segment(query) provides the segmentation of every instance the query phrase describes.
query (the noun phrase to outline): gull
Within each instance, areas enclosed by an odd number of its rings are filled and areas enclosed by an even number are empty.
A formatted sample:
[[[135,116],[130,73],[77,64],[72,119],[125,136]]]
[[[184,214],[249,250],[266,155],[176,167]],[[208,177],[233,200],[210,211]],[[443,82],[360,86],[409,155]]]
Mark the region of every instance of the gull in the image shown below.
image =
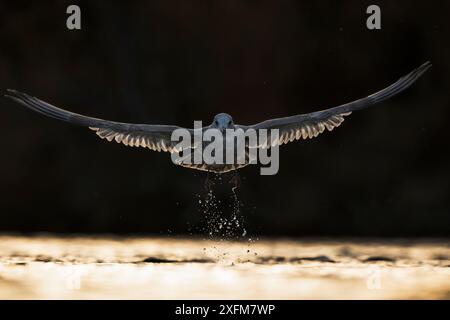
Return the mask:
[[[384,89],[364,98],[335,107],[315,112],[268,120],[252,125],[242,125],[234,124],[232,117],[226,113],[217,114],[211,124],[200,129],[203,131],[207,129],[216,129],[225,134],[226,129],[242,129],[244,132],[249,129],[259,130],[264,129],[268,130],[278,129],[279,134],[276,140],[268,140],[251,145],[246,145],[246,148],[269,148],[282,145],[297,140],[313,138],[326,131],[331,131],[342,124],[351,113],[380,103],[398,94],[408,88],[431,67],[431,62],[427,62]],[[126,146],[147,148],[154,151],[172,153],[182,151],[177,147],[178,141],[172,141],[171,137],[173,132],[181,127],[171,125],[137,124],[110,121],[86,116],[62,109],[27,94],[9,88],[5,96],[40,114],[76,125],[86,127],[92,130],[101,138],[110,142],[114,141]],[[243,163],[225,164],[191,163],[176,163],[176,164],[193,169],[217,173],[222,173],[239,169],[248,165],[249,161]],[[186,129],[193,135],[195,129]],[[199,145],[192,145],[188,148],[195,148]]]

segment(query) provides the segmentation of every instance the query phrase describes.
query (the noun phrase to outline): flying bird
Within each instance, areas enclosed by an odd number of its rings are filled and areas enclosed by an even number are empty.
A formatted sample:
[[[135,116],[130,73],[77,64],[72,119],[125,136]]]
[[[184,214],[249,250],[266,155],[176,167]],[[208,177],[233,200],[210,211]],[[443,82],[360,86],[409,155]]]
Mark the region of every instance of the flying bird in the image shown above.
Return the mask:
[[[232,117],[228,114],[222,113],[216,115],[211,125],[201,128],[201,130],[216,129],[225,134],[225,129],[241,129],[245,131],[249,129],[279,129],[279,137],[271,143],[258,143],[254,145],[247,145],[246,148],[269,148],[276,145],[282,145],[295,140],[315,138],[326,130],[331,131],[342,124],[345,118],[355,111],[361,110],[377,104],[398,94],[409,87],[431,67],[431,62],[426,62],[388,87],[364,98],[335,107],[315,112],[268,120],[249,126],[234,124]],[[153,151],[174,153],[182,151],[177,148],[178,141],[171,141],[172,132],[181,127],[170,125],[135,124],[110,121],[86,116],[71,112],[52,105],[39,99],[9,88],[5,96],[12,99],[28,108],[44,115],[76,125],[87,127],[95,132],[100,138],[121,143],[127,146],[148,148]],[[218,173],[222,173],[235,170],[248,165],[248,161],[242,164],[236,164],[178,163],[179,165],[194,169]],[[195,129],[186,129],[193,135]],[[193,145],[189,148],[195,148],[199,146]]]

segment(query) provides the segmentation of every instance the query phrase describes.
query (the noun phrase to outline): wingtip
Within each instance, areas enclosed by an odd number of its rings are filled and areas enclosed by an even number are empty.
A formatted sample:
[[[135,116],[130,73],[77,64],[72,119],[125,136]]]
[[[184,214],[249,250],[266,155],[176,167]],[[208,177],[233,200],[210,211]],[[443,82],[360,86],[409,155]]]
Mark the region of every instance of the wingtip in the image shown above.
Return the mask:
[[[28,97],[28,95],[24,93],[14,89],[8,89],[10,88],[6,89],[6,93],[4,93],[4,97],[6,97],[14,100],[17,101],[24,99],[26,97]]]
[[[22,100],[21,100],[17,97],[12,95],[6,94],[4,94],[4,98],[5,97],[14,101],[18,103],[19,103],[23,104]]]
[[[420,66],[419,68],[428,69],[432,67],[433,66],[431,62],[432,61],[427,60],[429,61],[427,61]]]
[[[7,88],[6,90],[6,94],[5,92],[4,96],[9,98],[13,98],[13,96],[11,96],[18,93],[16,90]],[[9,94],[13,94],[11,95]]]
[[[6,89],[6,93],[3,94],[3,96],[9,98],[13,98],[13,96],[9,95],[13,93],[13,90],[11,89]]]
[[[19,91],[12,89],[8,89],[10,88],[6,89],[6,93],[3,94],[3,96],[7,98],[15,101],[21,103],[22,99],[23,101],[23,96],[24,94]]]
[[[430,61],[426,61],[426,62],[419,66],[418,68],[411,72],[416,78],[418,78],[424,74],[426,72],[432,67],[432,65]]]
[[[12,89],[8,88],[5,90],[9,93],[17,93],[17,90]]]

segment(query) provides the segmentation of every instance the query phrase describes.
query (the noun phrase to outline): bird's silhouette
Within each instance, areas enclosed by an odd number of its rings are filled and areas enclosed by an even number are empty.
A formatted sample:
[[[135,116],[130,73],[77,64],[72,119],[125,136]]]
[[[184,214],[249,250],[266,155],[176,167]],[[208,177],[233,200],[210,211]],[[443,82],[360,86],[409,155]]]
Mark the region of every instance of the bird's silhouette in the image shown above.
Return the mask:
[[[409,87],[431,67],[430,61],[422,65],[386,88],[367,97],[335,107],[315,112],[268,120],[252,125],[239,125],[234,123],[232,117],[224,112],[216,115],[211,125],[201,128],[202,131],[209,129],[217,129],[224,135],[226,129],[242,129],[244,132],[249,129],[279,129],[279,137],[273,141],[269,138],[264,141],[259,140],[256,144],[246,146],[247,150],[251,148],[269,148],[276,145],[282,145],[295,140],[310,139],[317,136],[327,130],[331,131],[338,126],[354,111],[361,110],[379,103],[396,95]],[[88,127],[95,132],[100,138],[121,143],[127,146],[147,148],[154,151],[172,152],[181,152],[177,147],[178,141],[171,141],[172,132],[181,127],[169,125],[133,124],[110,121],[86,116],[61,109],[39,99],[9,88],[5,96],[14,100],[30,109],[47,116],[73,124]],[[205,163],[191,164],[177,163],[177,164],[194,169],[212,172],[221,173],[238,169],[249,164],[248,161],[242,164],[209,164]],[[197,149],[198,145],[191,144],[189,148]],[[193,135],[195,129],[186,129]]]

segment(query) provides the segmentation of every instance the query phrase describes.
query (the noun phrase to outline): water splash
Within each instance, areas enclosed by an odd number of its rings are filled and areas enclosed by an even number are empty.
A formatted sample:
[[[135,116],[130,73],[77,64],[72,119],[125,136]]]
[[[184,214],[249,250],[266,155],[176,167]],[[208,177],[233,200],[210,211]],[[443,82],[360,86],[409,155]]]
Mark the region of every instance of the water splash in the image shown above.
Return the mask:
[[[205,183],[205,190],[202,194],[197,194],[200,220],[196,227],[191,229],[201,233],[205,236],[204,240],[213,241],[213,244],[209,245],[203,249],[203,253],[206,257],[214,259],[217,262],[232,265],[239,263],[245,263],[253,261],[258,254],[253,245],[259,238],[251,236],[247,228],[243,210],[244,206],[239,193],[240,189],[236,185],[230,186],[231,181],[222,175],[209,175]],[[243,245],[237,251],[232,242],[239,242]]]
[[[240,240],[247,235],[247,231],[245,227],[245,222],[244,217],[242,214],[242,203],[239,198],[236,186],[232,187],[230,195],[228,185],[223,183],[223,180],[221,176],[217,176],[212,178],[214,179],[214,184],[204,184],[208,187],[204,195],[200,196],[198,201],[202,215],[201,228],[204,233],[211,239],[228,240]],[[217,194],[215,186],[221,187],[226,186],[228,192],[221,193]]]

